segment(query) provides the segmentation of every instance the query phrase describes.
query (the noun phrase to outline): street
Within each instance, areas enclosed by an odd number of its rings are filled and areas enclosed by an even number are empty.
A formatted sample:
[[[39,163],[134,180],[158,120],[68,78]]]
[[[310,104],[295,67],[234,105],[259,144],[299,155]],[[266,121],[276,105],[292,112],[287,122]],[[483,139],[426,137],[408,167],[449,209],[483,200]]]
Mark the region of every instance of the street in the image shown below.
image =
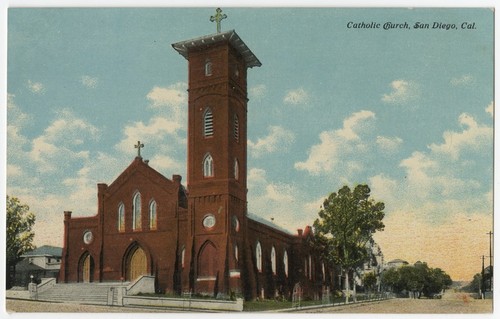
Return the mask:
[[[400,313],[415,314],[434,313],[438,314],[455,313],[491,313],[493,310],[493,299],[481,300],[474,299],[465,293],[456,293],[451,291],[444,294],[443,299],[401,299],[401,298],[384,301],[368,303],[362,303],[353,305],[337,307],[331,307],[311,310],[303,312],[318,313],[391,313],[395,314]]]
[[[303,310],[298,312],[319,313],[407,313],[434,313],[438,314],[455,313],[491,313],[493,308],[493,303],[492,299],[484,300],[473,299],[464,293],[447,292],[442,299],[394,299],[375,302],[361,303],[352,305]],[[8,312],[97,312],[121,312],[125,313],[136,312],[177,312],[174,310],[165,309],[137,308],[119,307],[90,305],[63,303],[37,302],[35,301],[12,299],[6,299],[6,308]]]

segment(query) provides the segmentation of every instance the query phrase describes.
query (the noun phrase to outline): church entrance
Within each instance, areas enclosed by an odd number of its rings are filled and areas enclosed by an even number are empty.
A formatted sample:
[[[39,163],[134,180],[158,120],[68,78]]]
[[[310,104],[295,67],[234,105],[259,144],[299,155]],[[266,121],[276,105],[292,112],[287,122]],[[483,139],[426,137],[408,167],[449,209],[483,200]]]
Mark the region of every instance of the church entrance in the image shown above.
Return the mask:
[[[142,275],[148,275],[147,262],[147,257],[145,251],[141,247],[137,247],[131,254],[128,260],[126,271],[126,277],[127,281],[133,281]]]
[[[88,283],[93,281],[94,269],[94,263],[93,259],[90,254],[87,253],[87,254],[83,256],[81,261],[80,264],[80,276],[79,281],[81,282]]]

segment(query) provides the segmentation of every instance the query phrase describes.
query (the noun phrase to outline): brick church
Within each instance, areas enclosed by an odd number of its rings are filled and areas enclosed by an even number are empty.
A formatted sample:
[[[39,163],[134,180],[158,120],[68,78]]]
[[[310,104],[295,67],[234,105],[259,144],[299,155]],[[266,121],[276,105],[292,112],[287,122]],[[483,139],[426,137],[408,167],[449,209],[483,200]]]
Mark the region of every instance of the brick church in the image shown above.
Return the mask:
[[[293,235],[270,222],[247,213],[247,70],[262,64],[234,30],[223,32],[172,44],[173,48],[187,60],[189,73],[187,176],[186,186],[183,186],[181,176],[175,174],[169,179],[158,172],[139,155],[143,144],[137,143],[138,155],[126,169],[110,184],[97,184],[97,215],[90,217],[72,218],[70,211],[64,212],[64,245],[59,282],[92,282],[133,281],[143,275],[155,276],[155,290],[160,293],[179,293],[187,291],[217,296],[235,293],[248,299],[281,297],[290,298],[293,289],[298,282],[308,298],[318,298],[325,287],[332,287],[333,276],[331,271],[310,248],[308,242],[313,235],[310,225]]]

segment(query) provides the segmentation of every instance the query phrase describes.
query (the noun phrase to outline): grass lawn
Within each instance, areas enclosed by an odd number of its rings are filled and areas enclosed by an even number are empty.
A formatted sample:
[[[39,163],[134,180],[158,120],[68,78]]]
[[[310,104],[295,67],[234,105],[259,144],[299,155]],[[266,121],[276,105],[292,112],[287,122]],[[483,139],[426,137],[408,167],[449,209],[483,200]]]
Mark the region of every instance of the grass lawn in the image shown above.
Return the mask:
[[[243,311],[253,312],[274,310],[290,308],[297,307],[297,304],[294,304],[290,301],[260,300],[262,301],[245,301],[243,307]],[[322,300],[307,300],[300,302],[300,306],[303,307],[318,305],[322,305]],[[340,298],[333,301],[336,303],[345,301],[341,298]]]

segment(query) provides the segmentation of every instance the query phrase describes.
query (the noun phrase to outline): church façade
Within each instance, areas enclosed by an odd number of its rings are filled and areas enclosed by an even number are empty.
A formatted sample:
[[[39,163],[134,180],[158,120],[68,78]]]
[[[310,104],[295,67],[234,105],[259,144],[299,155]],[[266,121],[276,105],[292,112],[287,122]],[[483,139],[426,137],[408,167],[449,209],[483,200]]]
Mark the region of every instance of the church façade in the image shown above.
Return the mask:
[[[331,271],[310,248],[308,242],[313,234],[310,226],[293,234],[247,212],[247,69],[262,66],[258,59],[233,30],[175,43],[171,46],[188,61],[189,78],[187,162],[187,184],[183,186],[179,174],[169,179],[152,168],[140,155],[141,143],[137,143],[138,155],[132,162],[110,185],[101,183],[97,187],[97,215],[90,217],[72,218],[70,211],[64,212],[64,245],[59,282],[96,282],[133,281],[143,275],[155,276],[155,288],[158,293],[180,293],[188,291],[196,293],[214,295],[236,293],[248,299],[281,297],[290,298],[294,286],[299,282],[305,296],[318,299],[325,287],[332,287],[333,276]]]

